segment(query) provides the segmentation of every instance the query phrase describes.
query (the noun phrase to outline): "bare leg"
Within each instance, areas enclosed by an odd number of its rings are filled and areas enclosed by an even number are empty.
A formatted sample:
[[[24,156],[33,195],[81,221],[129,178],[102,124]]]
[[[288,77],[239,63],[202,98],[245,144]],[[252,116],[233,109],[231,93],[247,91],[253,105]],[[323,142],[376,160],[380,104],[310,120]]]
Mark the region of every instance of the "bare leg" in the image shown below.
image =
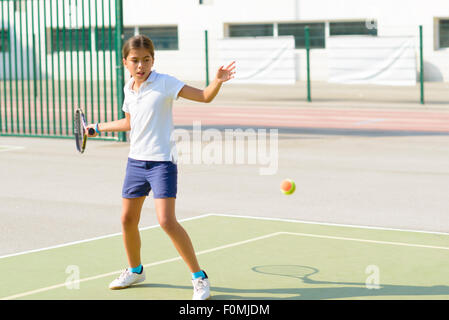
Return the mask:
[[[141,197],[139,198],[128,199],[124,198],[122,200],[122,215],[121,219],[123,235],[123,239],[128,260],[128,263],[131,268],[135,268],[141,264],[141,259],[140,254],[141,244],[140,235],[139,231],[138,226],[140,219],[141,211],[144,201],[146,197]]]
[[[199,272],[200,268],[194,250],[191,240],[184,228],[180,225],[176,219],[175,212],[175,198],[165,198],[161,199],[155,199],[155,206],[158,220],[160,225],[170,238],[178,252],[185,262],[192,273]]]

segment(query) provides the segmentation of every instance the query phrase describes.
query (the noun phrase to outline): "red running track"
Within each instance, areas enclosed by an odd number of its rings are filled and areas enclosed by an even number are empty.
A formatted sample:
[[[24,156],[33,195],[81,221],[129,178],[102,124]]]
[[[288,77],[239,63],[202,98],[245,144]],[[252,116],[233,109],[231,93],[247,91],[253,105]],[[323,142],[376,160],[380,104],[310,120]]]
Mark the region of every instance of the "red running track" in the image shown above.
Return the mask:
[[[431,132],[449,132],[449,112],[442,111],[412,110],[384,110],[366,109],[362,110],[348,109],[297,108],[287,107],[224,107],[203,105],[193,106],[175,106],[173,110],[175,125],[185,125],[192,126],[194,121],[200,121],[202,125],[222,125],[285,128],[320,128],[366,130],[410,131]]]

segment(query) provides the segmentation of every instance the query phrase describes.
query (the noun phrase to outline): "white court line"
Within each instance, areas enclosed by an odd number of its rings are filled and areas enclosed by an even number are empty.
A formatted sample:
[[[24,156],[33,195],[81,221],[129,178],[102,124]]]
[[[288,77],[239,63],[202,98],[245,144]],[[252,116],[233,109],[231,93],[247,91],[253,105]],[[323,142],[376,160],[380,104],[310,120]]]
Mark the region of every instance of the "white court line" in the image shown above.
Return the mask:
[[[352,238],[331,236],[301,233],[287,232],[280,232],[280,233],[289,235],[293,235],[307,237],[327,239],[338,240],[342,240],[360,242],[369,243],[389,245],[404,246],[420,248],[437,249],[445,250],[449,250],[449,247],[434,246],[428,245],[415,244],[399,242],[382,241],[365,239]]]
[[[333,223],[317,222],[292,219],[280,218],[266,217],[262,217],[242,215],[235,215],[215,213],[211,213],[206,216],[219,216],[235,218],[242,218],[258,220],[276,221],[283,222],[288,222],[306,224],[327,226],[344,227],[358,229],[365,229],[374,230],[391,231],[408,232],[428,234],[442,235],[449,236],[449,233],[432,231],[428,231],[408,229],[393,228],[381,227],[370,226],[358,225],[353,225]]]
[[[316,238],[349,241],[379,244],[388,245],[403,246],[421,248],[432,249],[449,250],[449,247],[432,246],[428,245],[417,244],[398,242],[381,241],[365,239],[352,238],[332,236],[289,232],[277,232],[269,234],[237,242],[217,247],[197,252],[196,255],[200,255],[225,249],[260,240],[269,238],[280,235],[291,235]],[[67,286],[67,282],[22,293],[2,298],[0,300],[10,300],[27,296]],[[115,275],[121,272],[123,270],[119,270],[86,278],[71,282],[70,285],[102,278]],[[150,267],[176,261],[181,260],[180,256],[173,258],[159,261],[143,265],[145,267]]]
[[[281,234],[281,232],[277,232],[254,238],[225,245],[206,250],[200,251],[195,254],[200,255],[228,248],[233,247],[252,242],[272,237]],[[2,298],[0,300],[10,300],[19,298],[27,296],[34,294],[56,289],[67,286],[67,282],[59,284],[22,293]],[[70,286],[79,283],[98,279],[114,275],[119,273],[124,270],[120,270],[81,279],[76,281],[70,282]],[[150,267],[167,263],[177,261],[183,259],[179,256],[174,258],[163,260],[148,264],[142,265],[145,267]]]
[[[65,243],[53,246],[46,247],[37,249],[29,250],[17,253],[1,256],[0,255],[0,259],[22,255],[32,253],[49,250],[64,247],[78,244],[93,241],[104,239],[108,238],[122,235],[121,231],[120,233],[109,234],[107,235],[77,241]],[[197,216],[180,220],[177,221],[182,222],[198,219],[204,218],[210,216],[210,214],[206,214],[198,216]],[[159,225],[154,225],[152,226],[144,227],[138,229],[142,231],[159,227]]]
[[[218,216],[236,218],[242,218],[258,220],[276,221],[318,225],[328,226],[345,227],[359,229],[381,230],[388,231],[410,232],[427,234],[444,235],[448,237],[449,233],[428,231],[405,229],[391,228],[357,225],[353,225],[330,223],[307,221],[290,219],[280,218],[263,217],[240,215],[234,215],[214,213],[211,213],[184,219],[178,221],[181,222],[204,218],[212,216]],[[123,233],[115,233],[107,235],[76,241],[62,244],[43,248],[30,250],[12,254],[0,256],[0,259],[31,253],[53,249],[77,244],[87,242],[98,240],[121,235]],[[147,226],[139,229],[141,231],[159,227],[159,225]]]
[[[25,147],[19,146],[2,145],[0,145],[0,152],[5,152],[9,151],[25,149]]]

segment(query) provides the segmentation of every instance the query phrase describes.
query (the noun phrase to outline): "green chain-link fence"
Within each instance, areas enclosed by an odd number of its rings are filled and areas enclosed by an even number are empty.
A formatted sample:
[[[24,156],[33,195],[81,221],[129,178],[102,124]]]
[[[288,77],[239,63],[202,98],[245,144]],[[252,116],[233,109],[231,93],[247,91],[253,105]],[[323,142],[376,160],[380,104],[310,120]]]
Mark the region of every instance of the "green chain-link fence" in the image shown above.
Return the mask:
[[[78,107],[84,109],[88,122],[112,121],[123,117],[121,107],[123,99],[123,67],[121,61],[121,48],[123,39],[122,0],[2,0],[0,8],[0,80],[0,136],[28,136],[69,138],[73,137],[73,120],[74,110]],[[124,141],[126,136],[122,133],[102,133],[99,138]]]

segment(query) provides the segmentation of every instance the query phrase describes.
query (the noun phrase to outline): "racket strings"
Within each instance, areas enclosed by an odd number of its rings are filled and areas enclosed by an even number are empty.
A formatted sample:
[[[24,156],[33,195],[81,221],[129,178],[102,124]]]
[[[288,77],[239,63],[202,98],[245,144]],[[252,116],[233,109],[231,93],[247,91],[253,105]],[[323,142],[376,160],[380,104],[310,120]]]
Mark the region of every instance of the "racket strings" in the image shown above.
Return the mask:
[[[75,115],[74,132],[76,142],[76,146],[78,150],[78,151],[82,152],[83,146],[83,140],[84,130],[82,122],[82,120],[80,112],[76,111]]]

